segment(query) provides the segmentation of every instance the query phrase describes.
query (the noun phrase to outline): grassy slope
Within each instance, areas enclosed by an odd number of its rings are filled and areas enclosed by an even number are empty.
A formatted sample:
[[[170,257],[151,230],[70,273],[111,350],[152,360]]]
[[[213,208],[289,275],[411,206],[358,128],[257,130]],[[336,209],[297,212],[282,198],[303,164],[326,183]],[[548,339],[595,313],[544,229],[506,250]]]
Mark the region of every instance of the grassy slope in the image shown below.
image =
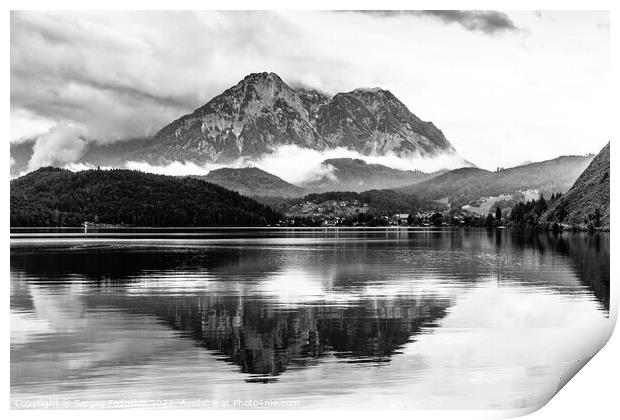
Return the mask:
[[[586,225],[594,216],[597,209],[600,213],[600,226],[609,230],[610,223],[610,144],[608,143],[600,152],[580,176],[570,190],[559,200],[554,203],[541,218],[539,222],[544,223],[563,223],[571,225]]]

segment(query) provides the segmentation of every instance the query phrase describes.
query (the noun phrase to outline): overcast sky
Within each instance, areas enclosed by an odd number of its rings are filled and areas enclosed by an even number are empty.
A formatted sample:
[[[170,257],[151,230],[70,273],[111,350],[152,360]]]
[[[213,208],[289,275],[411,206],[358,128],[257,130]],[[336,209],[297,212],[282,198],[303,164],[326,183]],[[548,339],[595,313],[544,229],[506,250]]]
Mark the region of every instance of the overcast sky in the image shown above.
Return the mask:
[[[564,154],[583,154],[600,150],[610,137],[609,82],[609,14],[603,12],[320,12],[12,12],[11,19],[11,141],[35,137],[53,128],[93,140],[105,142],[152,134],[165,124],[198,107],[251,72],[274,71],[290,84],[311,86],[332,94],[357,88],[379,86],[392,91],[417,116],[438,126],[461,155],[482,167],[509,166]]]

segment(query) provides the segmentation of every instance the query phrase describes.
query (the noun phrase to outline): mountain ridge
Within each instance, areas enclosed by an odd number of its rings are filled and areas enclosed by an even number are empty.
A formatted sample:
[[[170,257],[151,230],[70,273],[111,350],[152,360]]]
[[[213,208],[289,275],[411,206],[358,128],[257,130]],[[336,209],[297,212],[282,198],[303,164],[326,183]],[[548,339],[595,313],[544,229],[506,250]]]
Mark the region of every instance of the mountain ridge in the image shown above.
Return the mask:
[[[414,154],[428,156],[444,153],[456,154],[455,150],[439,129],[432,123],[422,121],[388,90],[378,89],[373,90],[357,89],[350,92],[339,93],[331,97],[314,89],[304,88],[294,89],[289,86],[275,73],[252,73],[202,106],[165,126],[156,133],[151,143],[137,152],[141,159],[158,164],[173,161],[205,161],[227,163],[242,157],[255,157],[272,152],[280,145],[292,145],[317,150],[329,148],[344,147],[366,155],[393,153],[401,156]]]
[[[447,197],[453,202],[465,204],[470,200],[475,200],[481,197],[495,196],[505,193],[511,193],[519,190],[536,189],[547,194],[567,191],[594,158],[593,154],[584,156],[561,156],[554,159],[499,170],[493,172],[477,168],[461,168],[449,171],[437,177],[412,185],[398,188],[396,190],[404,193],[415,194],[427,199],[441,199]]]
[[[379,164],[369,163],[362,159],[346,158],[334,158],[325,160],[321,164],[328,176],[324,176],[319,179],[299,184],[306,189],[313,192],[344,191],[361,192],[376,189],[391,189],[423,181],[434,177],[443,171],[428,173],[417,170],[402,170]]]
[[[344,148],[357,152],[362,156],[385,155],[431,157],[440,154],[457,154],[452,145],[432,122],[423,121],[415,115],[389,90],[378,88],[368,89],[362,88],[330,95],[310,87],[290,87],[275,73],[251,73],[201,106],[165,125],[154,136],[107,143],[89,142],[81,157],[74,162],[67,162],[61,157],[49,164],[83,163],[98,166],[118,167],[130,160],[161,167],[176,162],[201,164],[208,163],[229,163],[246,158],[254,159],[273,152],[282,146],[293,145],[302,149],[319,150]],[[11,174],[15,176],[27,170],[36,138],[19,145],[11,145]]]

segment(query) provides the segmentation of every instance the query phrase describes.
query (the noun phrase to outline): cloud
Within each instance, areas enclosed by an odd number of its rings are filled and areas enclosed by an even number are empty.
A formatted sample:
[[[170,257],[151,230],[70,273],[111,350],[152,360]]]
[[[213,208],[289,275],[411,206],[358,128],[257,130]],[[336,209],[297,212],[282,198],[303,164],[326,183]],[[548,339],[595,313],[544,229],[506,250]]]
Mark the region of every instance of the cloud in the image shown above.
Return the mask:
[[[206,175],[212,170],[224,167],[257,167],[277,176],[293,184],[300,185],[325,178],[335,178],[332,165],[323,165],[324,160],[336,158],[345,158],[361,159],[369,163],[375,163],[403,170],[411,170],[416,169],[425,172],[431,172],[443,169],[451,169],[471,165],[456,154],[447,154],[435,156],[431,158],[418,156],[399,157],[395,155],[377,156],[366,156],[354,151],[343,148],[338,148],[319,151],[311,149],[307,149],[292,145],[284,145],[279,147],[272,153],[264,155],[258,158],[243,158],[227,165],[211,163],[199,164],[191,162],[175,162],[165,165],[152,165],[146,162],[132,161],[125,163],[125,168],[147,172],[178,176],[185,175]]]
[[[55,125],[55,121],[48,119],[39,117],[38,115],[25,109],[18,109],[16,110],[12,110],[10,120],[11,131],[10,135],[12,143],[19,143],[31,140],[39,135],[48,131]]]
[[[361,85],[379,85],[385,68],[360,59],[362,51],[345,41],[352,36],[359,39],[355,25],[329,21],[330,12],[156,12],[67,12],[13,11],[11,15],[10,41],[11,69],[11,141],[46,132],[49,127],[62,122],[84,127],[84,134],[89,140],[102,143],[151,136],[168,123],[197,108],[251,72],[273,70],[293,85],[313,87],[331,94],[356,88],[350,75],[358,72]],[[457,18],[442,14],[442,19],[460,19],[472,28],[492,30],[492,12],[458,12]],[[323,34],[314,34],[321,25],[328,27],[338,26],[344,31],[343,44],[339,46]],[[338,20],[348,20],[347,16],[341,15]],[[377,59],[385,62],[386,56]]]
[[[415,16],[427,16],[439,19],[445,23],[456,23],[471,31],[479,31],[488,34],[494,34],[500,32],[518,30],[513,21],[504,13],[497,11],[473,11],[451,10],[425,10],[421,11],[409,10],[364,10],[359,12],[381,17],[391,17],[408,15]]]
[[[331,149],[321,151],[302,148],[292,145],[286,145],[276,149],[274,153],[266,155],[250,163],[264,170],[277,175],[287,181],[294,184],[300,184],[320,179],[324,177],[331,177],[333,168],[326,167],[320,164],[325,160],[334,157],[345,157],[350,155],[351,151],[343,148]]]
[[[200,165],[193,162],[183,162],[177,161],[164,165],[152,165],[143,161],[127,161],[124,166],[127,169],[166,175],[176,176],[199,175],[207,175],[210,171],[227,166],[219,164],[211,163],[207,163]],[[237,167],[239,166],[235,163],[228,166],[233,167]]]
[[[60,124],[52,128],[45,134],[38,137],[33,147],[33,153],[28,164],[28,170],[34,170],[43,166],[56,165],[60,165],[77,161],[83,154],[85,150],[87,142],[83,139],[83,132],[81,129],[64,124]]]
[[[289,182],[298,185],[328,177],[334,178],[332,166],[322,164],[326,159],[343,158],[361,159],[369,163],[375,163],[403,170],[410,170],[417,169],[427,173],[442,169],[452,169],[469,165],[459,156],[455,154],[438,155],[431,158],[416,155],[401,157],[391,154],[380,156],[366,156],[354,151],[344,148],[329,149],[320,151],[302,148],[292,145],[286,145],[278,148],[271,154],[266,155],[254,161],[250,160],[246,164],[256,166],[268,172],[275,174]]]
[[[446,10],[429,10],[420,12],[423,15],[435,17],[447,23],[457,23],[469,30],[474,31],[481,31],[487,34],[494,34],[498,32],[509,31],[515,31],[517,28],[511,19],[504,13],[496,11],[468,11]]]
[[[379,17],[376,12],[282,11],[211,11],[207,12],[143,11],[13,11],[10,27],[11,142],[47,133],[50,128],[62,123],[81,128],[88,142],[106,143],[150,136],[170,122],[199,107],[252,72],[273,71],[291,85],[312,87],[330,94],[350,91],[361,86],[379,86],[393,92],[414,114],[440,128],[459,153],[483,167],[511,166],[525,160],[551,159],[559,154],[581,154],[596,151],[606,144],[611,128],[609,47],[608,12],[545,12],[539,18],[531,11],[488,12],[442,11],[382,12],[407,15],[400,18]],[[484,36],[491,33],[511,36]]]
[[[277,38],[293,30],[275,14],[256,12],[251,19],[242,12],[11,12],[11,101],[13,140],[23,137],[18,128],[23,125],[21,116],[29,114],[31,118],[54,123],[65,122],[85,127],[86,138],[99,142],[109,142],[152,135],[166,124],[197,108],[251,71],[265,69],[250,67],[250,63],[278,43]],[[236,54],[243,58],[238,62]]]

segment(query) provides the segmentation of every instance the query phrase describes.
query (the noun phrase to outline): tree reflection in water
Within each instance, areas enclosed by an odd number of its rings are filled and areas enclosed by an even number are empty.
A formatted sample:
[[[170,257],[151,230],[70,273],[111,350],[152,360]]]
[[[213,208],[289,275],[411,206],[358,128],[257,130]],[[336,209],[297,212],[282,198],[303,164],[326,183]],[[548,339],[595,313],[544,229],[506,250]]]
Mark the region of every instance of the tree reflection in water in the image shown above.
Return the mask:
[[[583,293],[564,275],[551,270],[535,271],[540,258],[562,258],[571,264],[580,282],[609,310],[609,235],[570,234],[556,235],[497,230],[493,231],[444,231],[428,233],[399,233],[397,238],[385,234],[364,236],[353,242],[334,241],[280,245],[268,242],[241,246],[231,245],[105,245],[73,246],[19,245],[11,248],[11,269],[17,280],[11,295],[12,308],[33,308],[27,285],[53,289],[57,293],[74,283],[85,285],[80,298],[88,309],[112,307],[127,313],[154,316],[162,323],[252,375],[247,381],[273,381],[286,370],[303,368],[317,363],[320,358],[329,354],[344,361],[375,364],[387,363],[404,345],[429,329],[447,314],[455,296],[432,289],[442,283],[425,284],[427,277],[443,279],[453,288],[465,290],[480,279],[496,275],[499,281],[513,277],[543,284],[548,289],[563,293]],[[278,289],[266,291],[265,286],[276,276],[301,287],[290,301],[280,295]],[[311,285],[307,295],[303,286]]]

